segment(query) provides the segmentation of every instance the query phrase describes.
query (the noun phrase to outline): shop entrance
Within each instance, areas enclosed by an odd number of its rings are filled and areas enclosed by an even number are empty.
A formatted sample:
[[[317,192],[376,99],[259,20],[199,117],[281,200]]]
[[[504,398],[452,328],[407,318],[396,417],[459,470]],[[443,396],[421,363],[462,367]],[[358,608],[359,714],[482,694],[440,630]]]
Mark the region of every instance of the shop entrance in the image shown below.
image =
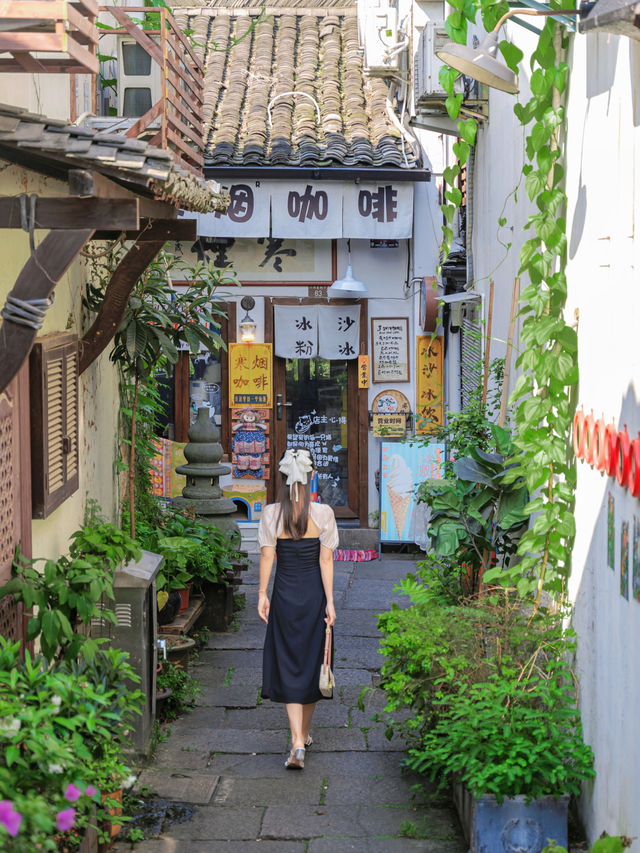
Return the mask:
[[[321,501],[333,507],[337,518],[352,520],[353,525],[367,525],[367,390],[358,388],[357,357],[348,359],[328,359],[317,356],[308,358],[274,358],[275,397],[273,413],[274,421],[274,464],[289,446],[306,447],[312,452],[318,473],[318,493]],[[360,308],[361,352],[365,352],[367,324],[365,302]],[[276,499],[279,474],[275,463],[272,467],[272,487]],[[271,304],[292,304],[293,300],[271,300]],[[304,300],[308,304],[327,304],[326,300]]]

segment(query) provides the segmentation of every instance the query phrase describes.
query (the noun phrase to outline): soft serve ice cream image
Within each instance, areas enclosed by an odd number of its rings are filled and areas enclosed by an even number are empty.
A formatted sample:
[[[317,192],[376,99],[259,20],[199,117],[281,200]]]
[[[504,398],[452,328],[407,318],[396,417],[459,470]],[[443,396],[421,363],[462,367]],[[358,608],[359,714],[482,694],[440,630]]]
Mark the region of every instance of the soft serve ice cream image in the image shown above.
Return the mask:
[[[402,532],[405,526],[412,498],[414,488],[412,471],[406,462],[401,456],[395,454],[390,457],[389,463],[390,469],[386,482],[388,495],[399,539],[402,539]]]

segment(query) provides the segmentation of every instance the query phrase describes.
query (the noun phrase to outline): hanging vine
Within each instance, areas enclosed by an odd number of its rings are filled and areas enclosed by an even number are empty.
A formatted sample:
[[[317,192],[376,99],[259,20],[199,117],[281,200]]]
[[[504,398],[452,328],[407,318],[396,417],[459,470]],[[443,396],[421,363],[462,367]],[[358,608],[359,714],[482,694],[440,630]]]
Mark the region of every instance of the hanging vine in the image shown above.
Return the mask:
[[[534,233],[521,247],[519,275],[528,277],[529,283],[521,293],[522,349],[516,364],[522,370],[510,401],[515,405],[514,466],[507,474],[508,482],[523,476],[533,497],[527,509],[535,518],[520,542],[520,563],[508,569],[496,568],[485,574],[485,580],[514,585],[521,597],[533,597],[535,609],[540,605],[543,591],[560,600],[564,595],[570,570],[570,557],[575,529],[573,510],[575,467],[567,447],[572,415],[569,390],[578,380],[576,331],[564,321],[567,288],[565,272],[567,242],[565,212],[567,198],[563,188],[564,123],[565,117],[563,102],[568,80],[568,67],[563,58],[568,40],[561,27],[548,17],[531,58],[530,99],[526,104],[516,103],[513,112],[526,129],[524,177],[526,194],[536,209],[524,227]],[[456,181],[475,141],[477,126],[473,119],[458,120],[459,139],[453,147],[458,162],[444,171],[443,237],[441,258],[444,262],[452,246],[454,217],[462,199]],[[445,23],[451,40],[466,44],[468,21],[474,21],[479,9],[485,29],[493,29],[500,16],[509,9],[506,3],[452,1],[453,10]],[[447,92],[446,108],[453,121],[460,115],[463,96],[454,89],[457,72],[445,66],[440,73],[440,81]],[[508,66],[516,72],[524,54],[515,46],[503,40],[499,47]]]

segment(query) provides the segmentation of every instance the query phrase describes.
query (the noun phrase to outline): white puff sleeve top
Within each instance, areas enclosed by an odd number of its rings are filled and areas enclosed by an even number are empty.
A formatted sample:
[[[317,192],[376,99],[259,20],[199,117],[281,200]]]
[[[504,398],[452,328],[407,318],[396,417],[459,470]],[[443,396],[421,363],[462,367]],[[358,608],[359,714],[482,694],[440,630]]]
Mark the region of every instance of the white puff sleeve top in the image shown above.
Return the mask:
[[[329,505],[313,502],[309,506],[310,517],[320,532],[320,543],[333,551],[338,547],[339,539],[338,531],[333,510]],[[281,531],[277,529],[279,518],[280,507],[279,503],[266,505],[262,513],[258,529],[258,543],[260,547],[275,547],[278,536]]]

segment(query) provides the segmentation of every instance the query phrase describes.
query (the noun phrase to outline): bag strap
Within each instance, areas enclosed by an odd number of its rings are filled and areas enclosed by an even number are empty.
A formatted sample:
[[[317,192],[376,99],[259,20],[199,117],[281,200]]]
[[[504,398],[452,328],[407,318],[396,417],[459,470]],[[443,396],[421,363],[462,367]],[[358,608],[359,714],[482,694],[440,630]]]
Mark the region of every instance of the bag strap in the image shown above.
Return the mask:
[[[331,656],[332,631],[331,627],[327,627],[326,632],[325,646],[323,663],[328,666],[330,666]]]

